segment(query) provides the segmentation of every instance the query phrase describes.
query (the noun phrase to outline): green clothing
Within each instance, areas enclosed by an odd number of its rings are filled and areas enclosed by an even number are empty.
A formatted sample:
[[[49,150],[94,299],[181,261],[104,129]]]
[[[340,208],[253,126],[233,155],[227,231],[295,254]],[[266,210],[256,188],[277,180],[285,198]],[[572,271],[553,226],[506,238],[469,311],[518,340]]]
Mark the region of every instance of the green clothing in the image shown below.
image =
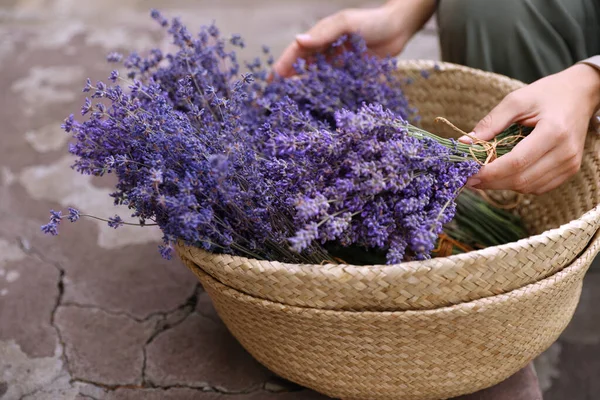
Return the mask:
[[[600,54],[600,0],[440,0],[437,13],[442,59],[449,62],[498,73],[529,83],[548,75],[561,71],[584,59]]]

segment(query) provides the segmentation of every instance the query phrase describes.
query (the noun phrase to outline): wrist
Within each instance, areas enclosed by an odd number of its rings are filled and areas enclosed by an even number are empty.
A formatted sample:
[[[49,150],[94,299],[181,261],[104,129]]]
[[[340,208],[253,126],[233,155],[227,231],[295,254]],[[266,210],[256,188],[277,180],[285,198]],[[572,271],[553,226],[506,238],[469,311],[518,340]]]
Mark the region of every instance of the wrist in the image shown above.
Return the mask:
[[[600,106],[600,68],[584,63],[579,63],[568,69],[572,71],[572,77],[575,83],[581,88],[583,96],[588,99],[591,107],[591,112],[594,113]]]

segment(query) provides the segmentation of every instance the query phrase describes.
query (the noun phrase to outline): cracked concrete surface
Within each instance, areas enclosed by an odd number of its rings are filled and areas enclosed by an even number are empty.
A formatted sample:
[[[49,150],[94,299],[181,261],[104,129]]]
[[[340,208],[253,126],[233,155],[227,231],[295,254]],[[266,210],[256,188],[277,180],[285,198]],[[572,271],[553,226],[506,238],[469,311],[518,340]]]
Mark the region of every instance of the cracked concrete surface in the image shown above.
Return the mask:
[[[68,137],[58,128],[65,116],[78,111],[82,98],[79,94],[84,78],[105,79],[111,68],[103,62],[106,53],[115,49],[145,48],[165,42],[148,16],[149,7],[158,7],[170,15],[179,15],[192,27],[215,19],[225,33],[242,32],[248,44],[247,53],[267,43],[277,55],[297,32],[303,31],[319,19],[345,6],[367,6],[376,2],[352,0],[323,2],[316,0],[272,1],[212,0],[107,0],[100,2],[83,2],[76,0],[7,0],[0,2],[0,91],[6,95],[0,100],[0,328],[0,400],[64,400],[81,399],[104,400],[227,400],[318,400],[326,397],[276,377],[251,358],[227,331],[196,279],[179,261],[162,261],[156,250],[158,231],[125,227],[117,232],[93,221],[81,221],[75,226],[66,224],[58,238],[43,237],[38,227],[47,220],[48,209],[78,206],[94,214],[115,214],[109,194],[113,179],[82,177],[71,170],[66,148]],[[600,372],[599,298],[600,274],[592,273],[587,279],[578,313],[560,341],[536,361],[536,367],[547,400],[595,399],[600,393],[596,379]],[[435,25],[431,24],[409,44],[402,57],[438,59]]]

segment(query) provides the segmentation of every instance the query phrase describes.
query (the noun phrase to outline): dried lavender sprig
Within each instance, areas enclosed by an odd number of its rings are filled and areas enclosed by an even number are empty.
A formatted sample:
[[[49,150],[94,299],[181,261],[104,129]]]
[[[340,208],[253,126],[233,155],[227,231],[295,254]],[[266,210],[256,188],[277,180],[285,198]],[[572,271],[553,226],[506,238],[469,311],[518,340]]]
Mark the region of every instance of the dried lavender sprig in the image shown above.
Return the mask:
[[[51,215],[49,223],[43,226],[42,229],[45,233],[50,233],[54,235],[58,234],[57,230],[59,225],[62,220],[67,219],[71,222],[75,222],[82,218],[88,218],[106,222],[110,227],[117,228],[124,225],[141,227],[152,226],[156,226],[159,224],[153,223],[145,223],[143,220],[137,223],[125,222],[117,214],[113,217],[107,218],[98,217],[93,215],[79,213],[81,212],[74,208],[69,207],[68,209],[69,215],[62,215],[62,211],[57,211],[51,210]]]

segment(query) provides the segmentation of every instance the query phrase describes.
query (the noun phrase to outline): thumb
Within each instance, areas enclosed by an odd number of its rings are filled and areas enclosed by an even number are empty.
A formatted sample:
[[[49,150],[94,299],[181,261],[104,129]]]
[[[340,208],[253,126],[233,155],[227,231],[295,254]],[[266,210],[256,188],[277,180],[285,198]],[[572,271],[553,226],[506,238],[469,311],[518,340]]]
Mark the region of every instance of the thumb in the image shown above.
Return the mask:
[[[511,97],[507,96],[481,120],[477,124],[469,136],[463,136],[458,140],[464,143],[472,143],[474,139],[489,141],[510,126],[518,116],[521,111],[515,108]]]
[[[325,47],[336,40],[343,35],[351,32],[353,28],[354,10],[348,9],[322,19],[307,32],[296,36],[296,40],[300,46],[309,49],[316,49]]]

